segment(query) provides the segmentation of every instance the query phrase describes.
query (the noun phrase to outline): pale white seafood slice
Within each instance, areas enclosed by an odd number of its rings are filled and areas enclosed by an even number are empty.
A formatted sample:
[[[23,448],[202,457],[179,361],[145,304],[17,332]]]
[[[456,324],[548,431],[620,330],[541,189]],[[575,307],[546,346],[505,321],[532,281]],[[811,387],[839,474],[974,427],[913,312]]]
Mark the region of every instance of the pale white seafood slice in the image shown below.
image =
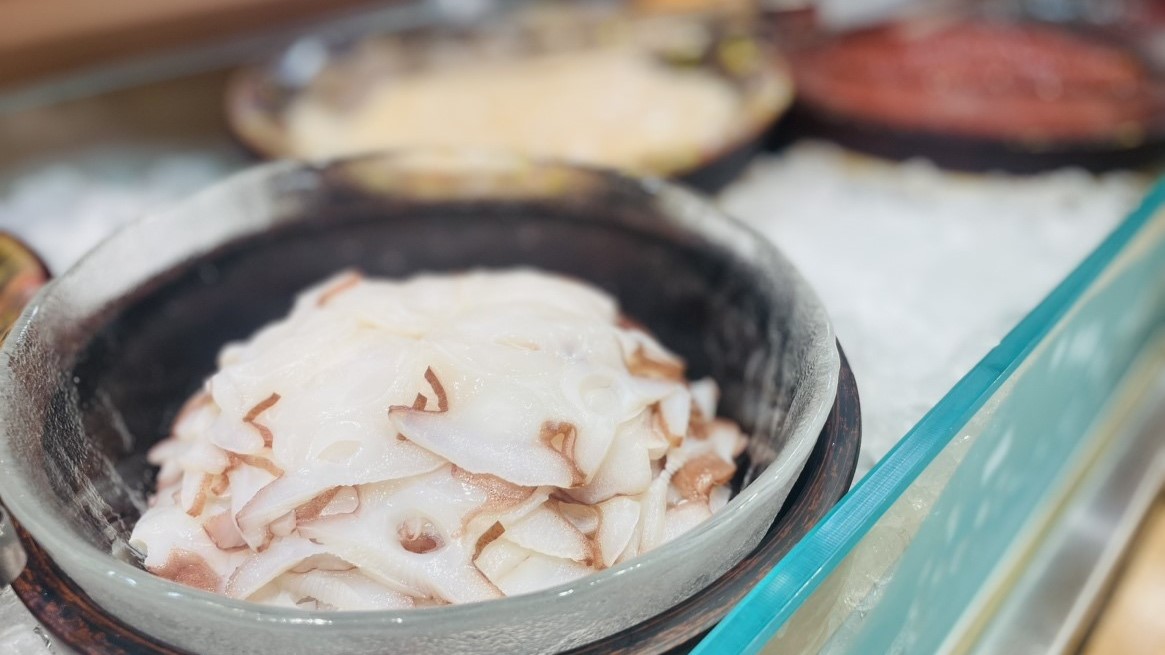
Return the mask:
[[[369,326],[393,335],[409,338],[421,337],[436,325],[448,320],[448,316],[456,310],[456,305],[450,301],[447,286],[423,283],[419,277],[406,282],[369,279],[338,294],[334,294],[323,304],[332,312],[354,318],[359,324]],[[297,311],[310,311],[319,306],[324,284],[318,290],[305,293],[301,298],[302,308],[297,305]]]
[[[594,544],[577,528],[558,512],[544,504],[514,524],[505,525],[505,538],[524,548],[534,552],[559,558],[563,558],[590,565],[598,559]]]
[[[343,486],[334,488],[321,494],[307,503],[297,507],[294,512],[297,523],[313,520],[317,518],[354,513],[359,507],[359,494],[357,488],[353,486]]]
[[[571,449],[577,439],[577,428],[569,423],[541,421],[536,415],[510,410],[531,402],[526,394],[504,385],[480,384],[481,391],[471,401],[462,396],[451,401],[449,412],[431,412],[399,406],[392,409],[390,415],[400,433],[410,440],[473,473],[492,474],[518,485],[570,487],[582,483],[584,475],[574,463]],[[457,380],[468,385],[476,382]],[[555,449],[555,440],[563,452]]]
[[[584,535],[591,535],[597,530],[600,520],[600,512],[598,507],[594,505],[564,502],[559,501],[556,507],[559,513]]]
[[[585,436],[576,448],[576,461],[590,481],[607,458],[617,431],[624,423],[642,414],[648,408],[682,388],[677,382],[633,377],[621,363],[615,367],[597,366],[589,362],[570,366],[562,374],[560,387],[569,406],[573,409],[581,434]]]
[[[247,545],[232,516],[229,511],[221,511],[206,519],[203,524],[204,529],[211,541],[220,549],[230,551]]]
[[[731,462],[744,451],[747,446],[748,440],[735,423],[721,419],[714,419],[704,423],[693,429],[693,434],[682,443],[678,449],[688,457],[692,457],[707,453],[714,453],[724,461]]]
[[[269,524],[268,528],[273,538],[279,538],[286,537],[292,533],[295,529],[297,524],[296,514],[294,511],[290,511]]]
[[[129,545],[144,555],[144,566],[154,574],[183,584],[208,591],[221,592],[225,580],[245,556],[220,550],[205,532],[201,523],[175,505],[156,507],[144,514],[135,526],[129,541]]]
[[[673,439],[664,426],[657,410],[652,410],[651,426],[644,428],[648,431],[639,437],[651,462],[655,463],[662,459],[673,445]],[[653,466],[653,474],[655,469]]]
[[[474,474],[454,466],[450,468],[453,477],[470,486],[486,494],[486,502],[465,516],[463,532],[467,535],[484,534],[494,529],[495,523],[500,526],[515,523],[544,504],[554,489],[550,487],[529,488],[515,485],[495,476],[484,474]]]
[[[413,553],[399,546],[377,546],[367,540],[373,537],[366,531],[360,530],[355,521],[348,520],[346,526],[323,526],[313,525],[300,528],[300,533],[313,535],[313,539],[322,540],[331,551],[356,565],[364,574],[391,589],[418,598],[438,598],[445,602],[469,602],[499,597],[498,591],[470,562],[472,553],[458,541],[445,542],[442,547],[427,553]]]
[[[514,353],[512,348],[489,342],[481,343],[461,337],[457,340],[442,340],[440,334],[429,337],[434,347],[432,356],[433,386],[442,388],[446,402],[435,411],[417,410],[402,406],[392,408],[390,415],[402,435],[469,471],[495,475],[517,485],[566,487],[581,484],[586,474],[577,464],[577,451],[588,437],[578,419],[577,410],[564,400],[557,384],[563,364],[556,353],[543,351]],[[538,412],[528,411],[532,407],[540,407]]]
[[[414,565],[403,549],[391,547],[388,542],[394,540],[394,536],[382,534],[371,535],[369,531],[362,531],[358,522],[346,516],[310,522],[298,528],[299,535],[326,545],[331,552],[358,567],[364,574],[390,589],[414,597],[427,597],[431,593],[426,576]],[[370,543],[371,537],[379,540]]]
[[[290,472],[264,486],[237,513],[236,518],[249,544],[261,542],[264,526],[334,488],[380,482],[409,477],[433,471],[442,466],[443,461],[415,445],[395,441],[391,448],[369,448],[368,458],[359,457],[353,466],[321,461],[297,471]]]
[[[470,272],[455,276],[419,275],[405,282],[385,280],[369,280],[334,298],[329,306],[354,312],[367,322],[387,329],[409,334],[419,334],[450,323],[453,319],[483,307],[509,306],[527,308],[533,304],[572,318],[587,318],[608,323],[614,320],[616,308],[611,298],[591,287],[570,279],[531,270],[518,269],[504,272]]]
[[[385,412],[390,404],[413,402],[425,368],[422,350],[413,347],[412,342],[361,324],[357,317],[326,309],[298,307],[293,317],[259,333],[246,344],[233,348],[233,361],[211,378],[209,387],[223,414],[213,437],[220,446],[236,452],[253,452],[258,439],[272,442],[278,463],[285,468],[298,468],[320,449],[316,443],[320,438],[363,441],[382,436],[392,436]]]
[[[356,571],[335,571],[313,570],[305,573],[288,573],[279,578],[279,585],[298,599],[311,598],[331,609],[344,610],[385,610],[411,608],[415,605],[410,597],[386,588]]]
[[[667,465],[651,483],[647,491],[640,498],[641,510],[640,516],[641,528],[641,534],[638,552],[642,553],[657,547],[664,542],[665,517],[667,508],[668,490],[671,477],[685,463],[683,455],[673,450],[668,456]]]
[[[601,555],[603,567],[610,567],[627,548],[633,537],[640,518],[641,506],[635,499],[624,496],[617,496],[597,505],[600,517],[594,538]]]
[[[265,447],[263,435],[248,424],[242,421],[242,416],[234,417],[219,413],[207,430],[207,435],[212,444],[224,450],[240,454],[248,454],[260,452]],[[226,396],[236,392],[220,392],[220,395]],[[219,383],[218,387],[222,387],[224,383]]]
[[[682,359],[665,348],[649,334],[637,327],[617,332],[627,365],[632,374],[643,377],[683,382],[685,365]]]
[[[159,489],[181,483],[184,472],[190,470],[218,473],[228,464],[226,454],[200,437],[210,426],[217,415],[217,410],[206,393],[198,392],[187,401],[177,415],[171,436],[156,443],[147,453],[147,462],[161,467],[155,480]]]
[[[276,479],[270,471],[246,464],[240,464],[233,467],[226,472],[230,489],[230,512],[237,525],[237,517],[259,491]],[[260,530],[254,532],[250,535],[240,529],[240,533],[249,547],[257,549],[266,543],[267,534],[264,523]]]
[[[218,409],[209,393],[204,389],[192,395],[180,409],[173,422],[172,435],[179,440],[192,441],[200,440],[200,436],[208,429],[219,413]]]
[[[213,475],[221,474],[230,464],[230,458],[228,453],[210,443],[203,441],[193,441],[188,449],[184,451],[178,459],[181,467],[187,472],[198,471]]]
[[[240,462],[235,466],[231,467],[226,473],[229,485],[232,516],[236,516],[255,495],[260,490],[277,478],[273,472],[267,469]]]
[[[463,304],[467,309],[500,305],[543,306],[553,310],[556,314],[582,318],[589,318],[607,323],[613,322],[617,314],[617,308],[612,298],[592,286],[571,278],[528,269],[518,269],[500,273],[477,272],[468,274],[452,281],[459,286]]]
[[[208,442],[188,439],[184,440],[172,437],[156,444],[147,456],[148,460],[164,462],[156,481],[160,489],[175,486],[179,489],[178,504],[192,516],[199,517],[210,498],[214,479],[228,467],[230,461],[228,454]]]
[[[664,542],[671,541],[703,522],[712,516],[707,503],[699,501],[685,501],[667,510],[665,518],[664,533]]]
[[[242,445],[253,451],[255,436],[271,441],[277,462],[284,468],[295,469],[318,458],[342,463],[344,459],[326,451],[335,444],[349,442],[368,447],[396,434],[386,415],[387,408],[395,404],[412,404],[419,391],[429,392],[423,376],[427,367],[423,348],[390,335],[376,334],[365,328],[352,343],[328,346],[333,357],[316,368],[271,380],[265,378],[250,383],[278,390],[247,408],[241,415],[224,414],[235,430],[246,428],[243,435],[230,434],[233,439],[251,439]]]
[[[565,306],[559,298],[548,298],[534,302],[518,297],[510,297],[486,304],[478,303],[459,309],[449,320],[429,331],[425,337],[445,344],[472,343],[478,346],[505,346],[497,350],[498,354],[517,359],[518,370],[522,370],[522,360],[537,361],[541,358],[555,357],[564,362],[586,361],[597,366],[616,367],[621,364],[622,356],[608,319],[582,308]]]
[[[643,532],[643,520],[638,520],[635,525],[631,537],[626,546],[616,559],[615,563],[620,564],[639,555],[642,551],[641,545]],[[640,506],[640,515],[642,515],[642,496],[635,499]]]
[[[508,597],[537,591],[576,580],[595,571],[580,563],[567,559],[552,557],[537,553],[532,554],[497,580],[497,585]]]
[[[713,489],[709,496],[709,510],[714,513],[720,511],[728,502],[731,498],[732,492],[731,488],[727,486],[718,486]]]
[[[181,484],[184,473],[184,469],[180,463],[180,454],[190,447],[189,443],[172,438],[167,438],[155,444],[147,454],[147,462],[160,467],[156,477],[157,495],[163,495],[165,488]]]
[[[331,554],[321,554],[308,557],[290,570],[293,573],[305,573],[316,570],[331,571],[350,571],[356,568],[353,564]]]
[[[313,556],[328,553],[326,548],[301,537],[288,536],[274,540],[266,550],[251,555],[243,562],[226,583],[225,593],[233,598],[245,599],[306,559]]]
[[[591,481],[580,487],[569,490],[570,496],[578,501],[589,504],[597,503],[617,495],[636,495],[645,491],[652,482],[652,470],[649,449],[650,439],[654,439],[650,425],[651,410],[642,410],[639,415],[620,425],[606,457]]]
[[[405,480],[361,487],[361,507],[353,514],[321,519],[301,525],[298,533],[323,545],[332,553],[358,566],[364,574],[393,589],[417,597],[436,597],[448,602],[467,602],[499,596],[497,588],[476,569],[471,562],[478,535],[464,532],[468,516],[488,501],[484,491],[454,477],[446,467],[432,473]]]
[[[279,382],[281,401],[264,415],[263,419],[277,437],[273,445],[277,461],[287,470],[298,470],[321,461],[346,465],[377,457],[398,458],[409,454],[402,451],[415,446],[396,439],[398,432],[388,417],[388,408],[397,405],[413,406],[420,394],[433,406],[436,398],[425,376],[429,365],[425,346],[414,341],[377,333],[372,329],[364,328],[357,343],[334,346],[335,357],[309,375]]]
[[[712,378],[704,378],[696,381],[690,382],[688,386],[694,407],[698,411],[701,418],[710,419],[716,415],[716,410],[719,400],[719,387]]]
[[[193,517],[198,517],[202,512],[206,504],[212,482],[212,476],[200,471],[188,471],[182,480],[179,496],[179,503],[183,510]]]
[[[439,333],[425,338],[433,347],[431,367],[447,394],[447,411],[424,411],[405,406],[394,407],[390,413],[399,432],[409,439],[474,473],[489,473],[523,486],[576,487],[592,477],[606,456],[618,425],[680,386],[632,378],[625,370],[607,364],[617,353],[613,339],[605,356],[599,339],[590,344],[575,344],[577,352],[542,349],[529,351],[461,335],[451,341]]]
[[[257,405],[285,386],[297,387],[314,372],[327,369],[344,350],[364,344],[358,322],[354,320],[338,320],[334,314],[322,311],[301,311],[298,307],[291,319],[274,323],[260,330],[245,343],[231,349],[231,362],[210,378],[208,389],[224,417],[238,422]]]
[[[692,396],[685,387],[677,385],[674,391],[660,402],[658,416],[672,444],[677,445],[683,440],[688,431],[692,410]]]
[[[300,598],[280,586],[279,581],[275,581],[265,586],[250,596],[248,600],[258,603],[275,607],[303,609],[316,609],[313,607],[305,607],[299,603]]]
[[[495,584],[503,576],[507,574],[533,554],[532,552],[503,537],[494,540],[484,547],[475,560],[476,567]]]

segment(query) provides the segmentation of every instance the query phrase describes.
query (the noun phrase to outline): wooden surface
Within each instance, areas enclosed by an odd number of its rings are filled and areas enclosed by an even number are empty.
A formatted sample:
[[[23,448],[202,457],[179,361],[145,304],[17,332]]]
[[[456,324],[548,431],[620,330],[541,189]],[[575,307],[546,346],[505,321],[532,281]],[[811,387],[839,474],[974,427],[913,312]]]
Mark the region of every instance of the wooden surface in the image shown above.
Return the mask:
[[[641,652],[686,652],[775,566],[776,562],[845,494],[851,484],[857,462],[861,435],[860,404],[852,371],[843,353],[837,398],[817,443],[781,514],[755,551],[699,595],[646,622],[589,646],[570,651],[571,655],[590,655]],[[13,584],[14,591],[31,612],[55,637],[82,655],[185,655],[181,651],[152,640],[105,613],[64,575],[25,530],[18,527],[18,533],[28,552],[29,562],[23,574]]]
[[[1165,497],[1161,497],[1151,512],[1142,531],[1128,556],[1127,566],[1119,577],[1113,594],[1104,608],[1096,625],[1081,651],[1082,655],[1160,655],[1165,653]]]
[[[0,178],[41,162],[58,162],[66,165],[90,152],[98,151],[115,152],[124,148],[165,149],[172,153],[231,144],[222,110],[222,95],[227,83],[228,71],[215,71],[120,90],[44,107],[39,107],[0,115]]]
[[[186,47],[240,34],[308,21],[354,7],[389,3],[372,0],[163,0],[0,0],[0,87],[33,81],[42,76],[61,74],[148,53]]]

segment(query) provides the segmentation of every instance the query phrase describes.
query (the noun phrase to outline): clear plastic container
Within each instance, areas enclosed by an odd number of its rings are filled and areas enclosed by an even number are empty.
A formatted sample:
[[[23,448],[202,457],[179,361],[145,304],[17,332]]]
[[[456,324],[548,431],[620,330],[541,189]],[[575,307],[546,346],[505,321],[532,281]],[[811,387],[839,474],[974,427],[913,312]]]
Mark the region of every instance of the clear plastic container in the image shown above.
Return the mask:
[[[1020,546],[1037,538],[1050,503],[1072,479],[1071,473],[1099,449],[1097,425],[1108,417],[1113,393],[1165,320],[1165,182],[1151,190],[1144,203],[962,379],[841,502],[697,648],[694,653],[932,653],[952,649],[991,600],[990,591],[1014,565]]]

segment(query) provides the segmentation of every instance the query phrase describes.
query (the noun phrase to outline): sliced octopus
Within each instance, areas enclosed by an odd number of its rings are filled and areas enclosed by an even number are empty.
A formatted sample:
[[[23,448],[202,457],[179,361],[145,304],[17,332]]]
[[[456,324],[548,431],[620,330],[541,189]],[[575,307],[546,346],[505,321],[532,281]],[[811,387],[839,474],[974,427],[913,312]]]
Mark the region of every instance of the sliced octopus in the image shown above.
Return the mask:
[[[718,392],[712,380],[686,381],[684,363],[637,324],[622,317],[611,297],[583,283],[534,271],[516,270],[380,281],[346,271],[301,294],[288,317],[221,351],[218,370],[176,415],[170,436],[151,449],[148,460],[158,467],[157,488],[130,538],[149,572],[192,587],[269,605],[330,610],[378,610],[470,602],[538,591],[618,564],[680,536],[725,506],[746,439],[734,423],[714,417]]]

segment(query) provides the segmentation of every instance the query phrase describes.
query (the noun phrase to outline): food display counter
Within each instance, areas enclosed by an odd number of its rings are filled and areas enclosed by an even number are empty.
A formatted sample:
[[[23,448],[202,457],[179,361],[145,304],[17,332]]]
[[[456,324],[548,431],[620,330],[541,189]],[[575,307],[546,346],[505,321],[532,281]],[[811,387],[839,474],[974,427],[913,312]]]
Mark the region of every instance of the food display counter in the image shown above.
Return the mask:
[[[820,294],[853,371],[861,401],[862,449],[853,488],[825,519],[780,560],[710,634],[683,647],[696,653],[1072,652],[1081,646],[1126,550],[1165,479],[1165,451],[1160,447],[1165,389],[1165,187],[1153,186],[1153,167],[1095,173],[1068,167],[1030,175],[946,172],[921,159],[888,162],[793,132],[753,159],[740,176],[715,194],[716,204],[774,242]],[[222,107],[234,66],[272,57],[274,37],[240,39],[173,59],[202,65],[123,67],[0,96],[0,226],[32,245],[53,272],[61,272],[119,226],[255,163],[229,129]],[[8,587],[0,590],[0,652],[67,654],[70,650],[34,620]],[[320,34],[404,27],[441,19],[440,2],[427,8],[389,7],[314,28]]]

